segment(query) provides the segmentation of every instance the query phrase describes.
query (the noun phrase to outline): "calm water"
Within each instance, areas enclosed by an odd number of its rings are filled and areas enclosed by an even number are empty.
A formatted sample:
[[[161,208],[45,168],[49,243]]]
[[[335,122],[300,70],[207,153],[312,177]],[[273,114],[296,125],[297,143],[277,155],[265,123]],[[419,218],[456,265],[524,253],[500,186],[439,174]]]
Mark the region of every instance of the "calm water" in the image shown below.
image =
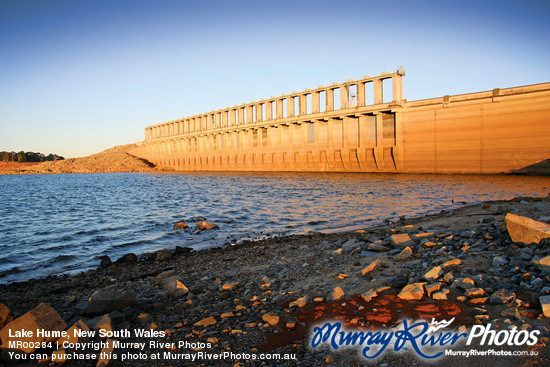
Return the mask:
[[[344,228],[363,227],[402,215],[413,216],[452,207],[451,201],[471,203],[496,199],[509,199],[516,196],[546,196],[550,190],[550,177],[447,175],[281,173],[228,174],[156,174],[116,173],[106,174],[33,175],[0,176],[0,282],[19,281],[50,274],[84,270],[99,265],[98,256],[109,255],[113,260],[131,251],[137,254],[178,246],[188,246],[197,249],[219,246],[225,243],[277,235]],[[174,223],[183,219],[193,227],[192,218],[199,216],[219,225],[221,229],[197,234],[190,230],[171,230]]]

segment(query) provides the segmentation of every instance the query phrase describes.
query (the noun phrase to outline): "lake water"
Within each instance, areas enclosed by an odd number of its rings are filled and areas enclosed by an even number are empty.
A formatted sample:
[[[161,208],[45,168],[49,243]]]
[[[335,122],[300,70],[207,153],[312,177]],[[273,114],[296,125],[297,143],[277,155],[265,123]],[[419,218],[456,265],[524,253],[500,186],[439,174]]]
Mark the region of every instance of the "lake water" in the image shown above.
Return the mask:
[[[99,266],[99,256],[109,255],[113,260],[129,252],[138,254],[181,246],[199,249],[217,246],[246,239],[340,229],[362,228],[404,215],[409,217],[448,209],[457,204],[526,196],[546,196],[550,191],[550,177],[522,176],[430,175],[323,173],[199,173],[166,174],[111,173],[105,174],[27,175],[0,176],[0,283],[25,280],[50,274],[80,271]],[[194,218],[201,216],[221,227],[217,230],[196,232]],[[172,229],[174,223],[185,220],[192,227],[184,231]]]

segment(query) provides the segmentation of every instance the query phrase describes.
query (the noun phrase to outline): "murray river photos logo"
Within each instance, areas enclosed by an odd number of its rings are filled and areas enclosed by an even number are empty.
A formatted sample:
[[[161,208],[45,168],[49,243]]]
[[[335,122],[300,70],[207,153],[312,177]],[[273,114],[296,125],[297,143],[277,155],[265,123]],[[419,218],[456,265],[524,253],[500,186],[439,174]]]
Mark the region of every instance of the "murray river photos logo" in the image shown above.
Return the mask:
[[[437,321],[433,318],[431,323],[424,321],[413,321],[403,320],[398,327],[387,330],[352,330],[344,328],[340,321],[330,322],[314,327],[311,339],[311,348],[327,345],[334,350],[345,348],[358,348],[363,357],[369,359],[376,359],[386,351],[392,350],[396,352],[411,350],[424,359],[435,359],[442,356],[455,345],[464,342],[466,346],[474,345],[479,346],[532,346],[537,343],[540,331],[536,330],[529,331],[525,330],[517,330],[517,326],[509,330],[494,330],[491,324],[473,326],[469,332],[446,331],[455,319]]]

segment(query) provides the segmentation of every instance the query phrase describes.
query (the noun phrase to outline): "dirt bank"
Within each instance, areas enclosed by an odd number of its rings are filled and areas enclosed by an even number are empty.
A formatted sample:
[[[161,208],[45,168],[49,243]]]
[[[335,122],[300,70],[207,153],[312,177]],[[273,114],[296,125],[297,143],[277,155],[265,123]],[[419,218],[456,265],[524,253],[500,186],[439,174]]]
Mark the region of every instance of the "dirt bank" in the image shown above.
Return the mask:
[[[315,366],[355,366],[368,364],[355,350],[335,351],[328,347],[311,349],[309,339],[313,325],[324,320],[339,319],[349,328],[389,331],[404,319],[453,320],[452,329],[490,324],[499,330],[538,331],[538,343],[532,347],[472,345],[467,347],[452,346],[453,350],[485,349],[537,352],[538,356],[488,357],[442,357],[441,363],[450,366],[505,366],[548,365],[550,358],[548,346],[549,318],[543,315],[540,297],[550,292],[550,273],[535,262],[550,255],[549,243],[523,245],[512,241],[506,227],[505,214],[513,213],[548,222],[550,214],[550,198],[540,199],[517,199],[507,202],[492,202],[347,233],[303,235],[244,242],[233,246],[196,252],[180,248],[137,256],[129,255],[113,263],[105,257],[98,269],[74,276],[66,275],[0,286],[1,300],[17,318],[42,303],[49,304],[69,326],[82,319],[91,329],[105,327],[115,330],[138,329],[155,330],[163,335],[151,339],[130,335],[119,340],[136,343],[146,342],[143,352],[146,360],[123,362],[119,359],[109,361],[112,366],[132,365],[233,366],[263,364],[243,357],[248,354],[274,353],[295,356],[295,360],[262,361],[264,365]],[[426,365],[414,352],[384,353],[370,365],[395,366]],[[231,352],[242,357],[233,359],[189,361],[182,356],[200,353]],[[156,361],[154,355],[166,352],[181,356],[172,360]],[[67,361],[65,365],[95,365],[96,361]],[[118,350],[119,354],[138,353],[131,345]],[[170,348],[149,344],[150,340],[175,344]],[[197,224],[189,222],[190,228],[175,231],[192,230]],[[118,296],[123,297],[114,303],[107,299]],[[108,323],[100,327],[98,316]]]
[[[10,167],[4,169],[0,169],[0,174],[50,174],[73,173],[95,173],[118,172],[158,172],[163,170],[158,168],[146,161],[128,154],[128,151],[137,147],[137,144],[128,144],[114,147],[90,156],[79,158],[71,158],[59,161],[44,162],[36,165],[28,166],[21,166],[16,168]]]

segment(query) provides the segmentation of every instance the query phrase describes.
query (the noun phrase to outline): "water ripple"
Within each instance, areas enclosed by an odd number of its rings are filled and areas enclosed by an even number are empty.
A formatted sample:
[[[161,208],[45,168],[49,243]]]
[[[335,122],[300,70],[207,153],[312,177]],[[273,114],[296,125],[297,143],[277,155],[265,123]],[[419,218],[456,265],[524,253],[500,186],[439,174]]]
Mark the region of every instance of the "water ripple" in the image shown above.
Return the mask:
[[[460,202],[470,203],[498,199],[509,199],[516,196],[547,196],[550,186],[550,177],[507,176],[359,174],[341,173],[197,173],[163,174],[114,173],[110,174],[85,174],[0,176],[0,282],[22,280],[54,273],[84,270],[98,265],[97,257],[107,254],[114,259],[128,252],[141,253],[179,246],[188,246],[198,249],[219,246],[227,242],[276,235],[304,233],[310,230],[331,230],[337,228],[354,228],[381,222],[387,217],[411,216],[440,211]],[[220,226],[219,230],[196,233],[196,222],[200,216]],[[172,230],[173,224],[183,219],[191,226],[188,230]]]

